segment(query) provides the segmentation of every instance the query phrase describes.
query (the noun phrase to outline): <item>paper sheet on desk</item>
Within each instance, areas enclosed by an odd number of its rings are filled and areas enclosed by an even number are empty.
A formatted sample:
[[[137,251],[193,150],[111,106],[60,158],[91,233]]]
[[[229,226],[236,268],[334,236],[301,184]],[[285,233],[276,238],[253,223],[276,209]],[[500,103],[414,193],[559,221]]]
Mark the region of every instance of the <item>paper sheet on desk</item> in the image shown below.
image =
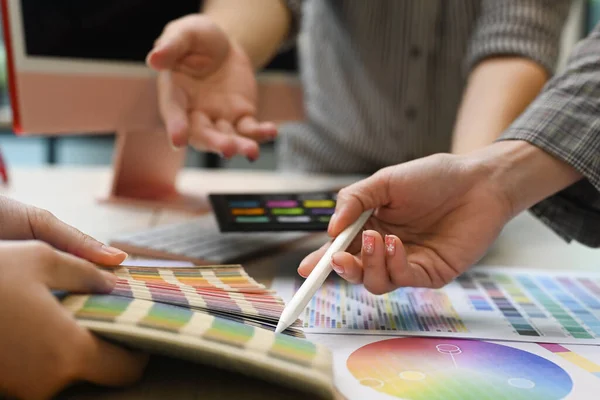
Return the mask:
[[[462,400],[502,399],[521,400],[596,399],[600,386],[600,346],[562,345],[438,338],[397,337],[365,335],[335,335],[311,334],[306,337],[313,342],[324,345],[332,351],[334,362],[334,381],[339,391],[349,400],[368,399],[372,400],[397,399],[423,400],[427,399]]]
[[[565,271],[542,272],[534,270],[496,267],[476,267],[442,289],[403,288],[382,296],[376,296],[369,293],[360,285],[351,285],[332,275],[326,283],[315,295],[300,318],[306,333],[366,334],[485,339],[510,341],[600,345],[600,273]],[[278,278],[274,282],[273,287],[284,300],[288,301],[302,282],[298,280]]]

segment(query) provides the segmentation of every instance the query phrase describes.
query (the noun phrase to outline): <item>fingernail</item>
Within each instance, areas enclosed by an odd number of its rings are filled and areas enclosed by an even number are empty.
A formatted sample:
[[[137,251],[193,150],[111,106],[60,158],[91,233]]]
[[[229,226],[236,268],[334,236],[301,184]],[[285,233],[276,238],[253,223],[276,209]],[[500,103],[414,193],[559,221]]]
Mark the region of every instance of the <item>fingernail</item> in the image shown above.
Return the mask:
[[[125,254],[126,256],[126,253],[119,249],[112,247],[104,245],[102,245],[102,251],[107,254],[112,255],[121,255]]]
[[[373,254],[374,250],[374,237],[370,235],[365,232],[363,232],[363,250],[365,254],[369,255]]]
[[[101,274],[104,276],[108,290],[112,290],[115,286],[117,282],[118,278],[116,275],[110,272],[106,271],[101,271]]]
[[[330,262],[333,270],[339,275],[343,275],[345,272],[344,268],[336,263],[334,261],[333,256]]]
[[[329,233],[333,227],[333,226],[336,216],[335,211],[331,216],[328,224],[328,228],[327,229]]]
[[[395,253],[396,248],[395,247],[395,240],[393,236],[387,235],[386,234],[385,239],[386,252],[388,256],[393,256]]]

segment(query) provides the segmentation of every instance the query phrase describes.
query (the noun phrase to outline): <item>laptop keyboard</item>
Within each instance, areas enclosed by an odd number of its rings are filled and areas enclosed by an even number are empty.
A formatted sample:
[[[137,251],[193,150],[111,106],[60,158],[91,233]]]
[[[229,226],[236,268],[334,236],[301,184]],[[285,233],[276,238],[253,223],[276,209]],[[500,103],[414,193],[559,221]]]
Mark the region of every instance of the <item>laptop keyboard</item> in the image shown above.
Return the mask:
[[[111,245],[136,255],[191,261],[200,264],[222,264],[236,262],[285,245],[309,236],[308,232],[243,232],[221,233],[215,218],[212,214],[200,217],[196,217],[183,223],[164,225],[132,233],[120,235],[111,240]]]

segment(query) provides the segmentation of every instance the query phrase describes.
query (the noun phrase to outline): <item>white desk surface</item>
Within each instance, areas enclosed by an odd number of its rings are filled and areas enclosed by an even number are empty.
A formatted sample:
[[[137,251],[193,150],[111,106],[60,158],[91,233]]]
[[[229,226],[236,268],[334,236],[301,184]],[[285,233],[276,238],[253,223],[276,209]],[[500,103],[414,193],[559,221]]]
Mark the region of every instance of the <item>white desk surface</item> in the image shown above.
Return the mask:
[[[110,186],[110,172],[108,168],[58,167],[54,168],[10,169],[11,182],[9,187],[0,188],[0,194],[47,209],[66,222],[106,243],[111,237],[120,232],[133,231],[155,225],[181,221],[191,216],[185,212],[160,209],[146,209],[129,206],[99,203],[98,199],[105,197]],[[525,212],[508,224],[481,264],[556,269],[600,269],[600,250],[587,248],[577,243],[567,244],[537,220]],[[180,185],[184,190],[197,193],[237,191],[276,191],[317,190],[351,182],[353,178],[304,177],[268,172],[209,170],[186,170],[181,174]],[[161,398],[168,386],[170,398],[194,398],[201,393],[205,396],[213,394],[237,396],[226,383],[226,378],[213,371],[208,372],[202,367],[169,360],[151,363],[143,383],[133,389],[110,393],[110,398],[150,398]],[[283,254],[278,254],[245,264],[247,271],[259,280],[268,283],[278,269],[287,266],[294,271],[302,257],[323,242],[324,236],[317,237]],[[264,398],[265,390],[277,396],[277,391],[259,382],[248,380],[239,383],[246,388],[244,398]],[[215,387],[210,389],[196,379],[201,369],[202,375],[211,374]],[[109,393],[102,391],[78,394],[77,398],[105,398]]]

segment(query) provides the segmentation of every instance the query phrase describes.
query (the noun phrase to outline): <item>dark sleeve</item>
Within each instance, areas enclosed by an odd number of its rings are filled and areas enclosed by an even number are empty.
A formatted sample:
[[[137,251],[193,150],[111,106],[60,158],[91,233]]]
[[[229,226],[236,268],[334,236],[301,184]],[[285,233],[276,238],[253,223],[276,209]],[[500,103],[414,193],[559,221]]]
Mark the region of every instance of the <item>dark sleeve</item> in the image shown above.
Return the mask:
[[[291,24],[290,31],[287,37],[282,46],[281,51],[288,50],[296,44],[297,37],[299,33],[302,17],[302,6],[303,0],[281,0],[285,3],[290,13],[291,20]]]
[[[499,140],[525,140],[571,165],[585,177],[575,184],[534,206],[531,211],[566,240],[576,240],[591,247],[600,247],[600,24],[598,24],[589,36],[578,43],[570,57],[565,71],[551,79],[537,99],[503,134]]]
[[[468,72],[486,58],[500,56],[518,56],[530,59],[545,68],[549,75],[553,74],[558,58],[561,34],[570,9],[571,0],[483,0],[479,17],[474,31],[472,35],[466,62]]]

